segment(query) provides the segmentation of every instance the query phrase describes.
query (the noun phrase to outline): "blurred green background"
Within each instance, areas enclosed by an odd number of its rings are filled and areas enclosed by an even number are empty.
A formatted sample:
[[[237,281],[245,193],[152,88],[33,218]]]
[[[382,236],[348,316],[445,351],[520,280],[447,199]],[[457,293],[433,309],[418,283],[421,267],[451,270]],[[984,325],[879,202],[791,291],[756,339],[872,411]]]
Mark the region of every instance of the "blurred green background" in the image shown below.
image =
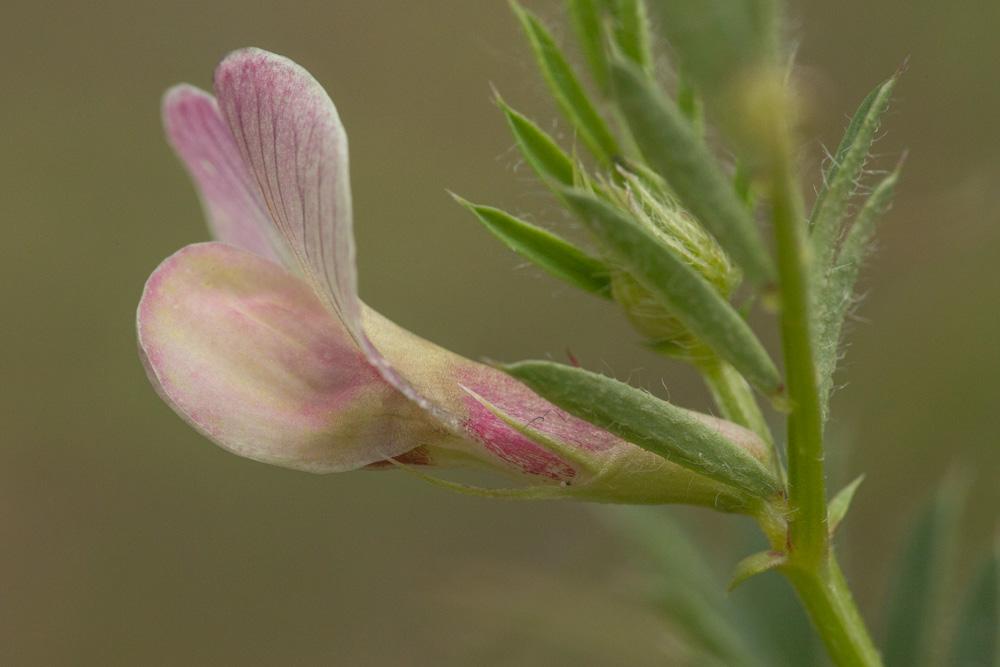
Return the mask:
[[[691,373],[645,353],[615,309],[556,284],[503,249],[445,194],[446,188],[544,220],[556,210],[517,158],[488,85],[556,131],[560,128],[508,9],[501,0],[327,0],[323,2],[7,2],[0,30],[2,270],[0,347],[0,663],[7,665],[103,664],[612,665],[666,664],[660,623],[632,594],[635,560],[583,505],[503,503],[455,496],[393,471],[318,477],[264,466],[226,454],[199,437],[155,397],[135,355],[133,314],[144,280],[163,257],[206,234],[195,193],[159,130],[159,95],[181,80],[208,88],[214,64],[230,49],[252,44],[288,55],[308,67],[333,95],[350,135],[362,296],[381,312],[430,339],[473,358],[563,357],[568,347],[583,363],[662,392],[661,378],[673,401],[708,409],[707,396]],[[965,459],[977,473],[961,561],[989,539],[998,506],[1000,367],[1000,80],[1000,6],[992,0],[848,0],[792,2],[810,111],[805,147],[810,170],[837,140],[851,110],[874,84],[911,58],[878,149],[890,165],[905,147],[911,153],[898,201],[881,231],[880,251],[864,282],[869,293],[855,325],[832,430],[838,469],[869,473],[848,523],[849,568],[863,606],[877,628],[889,559],[915,507],[948,467]],[[712,533],[732,524],[705,512],[687,512],[688,520]],[[528,2],[549,18],[560,15],[560,2]],[[728,564],[745,555],[719,542],[719,557]]]

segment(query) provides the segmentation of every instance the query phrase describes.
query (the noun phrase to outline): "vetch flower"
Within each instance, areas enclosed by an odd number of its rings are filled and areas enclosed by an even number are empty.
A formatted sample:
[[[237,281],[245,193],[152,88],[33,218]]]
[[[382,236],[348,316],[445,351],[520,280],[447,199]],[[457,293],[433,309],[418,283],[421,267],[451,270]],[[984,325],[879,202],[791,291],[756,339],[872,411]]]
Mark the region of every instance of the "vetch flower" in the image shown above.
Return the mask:
[[[288,59],[257,49],[244,49],[227,56],[215,71],[214,96],[187,85],[175,86],[164,96],[163,115],[168,138],[189,170],[200,193],[215,241],[186,246],[164,261],[148,279],[137,312],[139,349],[150,380],[167,403],[202,434],[229,451],[259,461],[312,472],[334,472],[399,463],[409,466],[479,466],[504,472],[520,480],[526,495],[642,503],[683,502],[749,512],[754,501],[738,489],[679,466],[558,409],[503,372],[457,356],[402,329],[363,304],[358,297],[346,136],[333,103],[309,73]],[[755,435],[733,424],[691,412],[690,419],[716,431],[760,460],[767,454]]]

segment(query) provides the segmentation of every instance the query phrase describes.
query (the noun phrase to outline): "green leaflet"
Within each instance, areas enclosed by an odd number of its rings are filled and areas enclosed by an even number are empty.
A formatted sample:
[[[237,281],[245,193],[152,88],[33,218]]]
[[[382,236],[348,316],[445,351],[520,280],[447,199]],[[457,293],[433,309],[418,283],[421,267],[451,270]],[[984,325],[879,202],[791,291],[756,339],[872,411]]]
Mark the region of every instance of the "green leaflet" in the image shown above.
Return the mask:
[[[457,202],[471,211],[486,228],[512,250],[536,264],[552,275],[591,293],[610,298],[610,269],[601,261],[587,254],[555,234],[519,219],[499,209],[475,204],[453,195]]]
[[[680,68],[702,92],[712,96],[724,91],[742,70],[772,61],[776,50],[778,27],[778,14],[775,0],[649,0],[652,10],[673,51]]]
[[[615,35],[617,44],[623,54],[642,70],[648,74],[652,74],[653,66],[653,57],[650,42],[650,30],[648,14],[644,0],[617,0],[615,11]]]
[[[640,149],[648,164],[663,177],[683,204],[713,235],[752,281],[759,286],[774,279],[774,268],[752,215],[738,198],[732,184],[690,122],[650,79],[646,77],[633,65],[618,59],[612,63],[612,74],[617,100]]]
[[[497,96],[497,102],[504,114],[520,149],[525,158],[539,176],[544,180],[550,180],[566,186],[571,186],[575,183],[576,171],[574,161],[562,150],[554,139],[529,119],[512,108]]]
[[[532,46],[538,64],[549,87],[562,111],[591,151],[600,161],[607,165],[613,164],[620,154],[615,138],[589,99],[549,31],[537,17],[512,0],[511,5],[521,24]]]
[[[944,621],[941,596],[947,588],[947,574],[950,570],[951,548],[954,544],[964,488],[964,480],[951,476],[943,483],[917,518],[895,567],[895,576],[888,605],[887,633],[883,653],[887,667],[919,667],[932,664],[937,648],[938,631]]]
[[[787,559],[787,553],[776,551],[763,551],[748,556],[740,561],[736,566],[727,588],[730,592],[746,581],[753,577],[783,565]]]
[[[622,267],[651,293],[692,333],[743,374],[750,383],[769,396],[776,396],[782,391],[782,378],[767,353],[748,325],[714,287],[650,232],[615,208],[582,191],[566,189],[562,192],[564,199]]]
[[[770,497],[778,491],[779,485],[767,467],[740,446],[727,439],[717,430],[700,419],[700,415],[662,401],[645,392],[599,374],[550,362],[528,361],[505,366],[504,370],[559,407],[659,456],[678,465],[761,498]]]
[[[824,185],[817,197],[810,217],[811,239],[814,257],[813,270],[816,284],[820,284],[834,257],[849,202],[857,187],[879,126],[879,122],[888,105],[898,77],[894,76],[881,84],[866,97],[854,115],[824,177]]]
[[[1000,546],[995,546],[978,573],[968,587],[963,608],[960,614],[953,644],[951,665],[955,667],[1000,667]]]
[[[817,284],[815,298],[815,320],[814,333],[821,408],[825,419],[828,412],[828,405],[838,358],[838,347],[844,320],[854,299],[855,286],[860,269],[870,249],[876,224],[891,204],[893,193],[899,178],[898,168],[878,184],[858,213],[842,244],[833,266],[826,275],[825,280]]]
[[[568,11],[590,71],[592,78],[602,92],[607,93],[609,89],[609,76],[603,14],[601,8],[601,0],[568,0]]]
[[[862,474],[838,492],[831,500],[828,505],[827,522],[829,535],[833,535],[846,515],[857,489],[864,480],[865,476]]]

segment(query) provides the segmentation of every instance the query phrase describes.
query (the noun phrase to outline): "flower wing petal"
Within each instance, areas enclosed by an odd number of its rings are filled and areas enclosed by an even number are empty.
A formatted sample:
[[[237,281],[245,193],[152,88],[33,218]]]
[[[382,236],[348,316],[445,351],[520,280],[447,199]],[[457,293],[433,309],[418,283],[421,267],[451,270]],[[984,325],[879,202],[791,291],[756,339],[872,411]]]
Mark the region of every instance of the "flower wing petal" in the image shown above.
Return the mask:
[[[363,326],[363,306],[358,296],[349,175],[347,138],[335,106],[321,85],[303,68],[287,58],[250,47],[232,53],[221,62],[215,73],[215,90],[222,114],[228,123],[243,158],[259,186],[263,200],[299,271],[342,322],[368,359],[386,381],[454,431],[460,428],[453,415],[428,399],[393,368],[366,335]]]
[[[162,106],[163,123],[169,142],[184,163],[196,185],[214,238],[220,241],[248,250],[268,259],[279,261],[279,247],[275,242],[272,226],[257,187],[245,165],[235,142],[213,96],[190,85],[183,84],[171,88],[164,96]]]
[[[316,297],[307,284],[274,263],[223,243],[189,245],[164,261],[147,282],[137,314],[140,351],[153,384],[172,407],[201,432],[227,450],[263,462],[315,472],[330,472],[354,469],[398,455],[443,437],[440,426],[382,379],[369,364],[340,324]]]

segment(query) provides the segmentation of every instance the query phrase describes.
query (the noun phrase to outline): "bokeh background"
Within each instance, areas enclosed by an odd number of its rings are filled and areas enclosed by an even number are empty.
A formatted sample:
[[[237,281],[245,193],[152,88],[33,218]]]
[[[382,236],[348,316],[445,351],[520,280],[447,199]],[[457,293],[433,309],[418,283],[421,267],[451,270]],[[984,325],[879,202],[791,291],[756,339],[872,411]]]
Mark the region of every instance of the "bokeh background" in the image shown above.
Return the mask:
[[[568,347],[585,364],[637,382],[688,405],[708,407],[706,395],[690,372],[644,353],[618,312],[525,267],[452,202],[444,189],[567,225],[518,160],[488,85],[554,129],[560,128],[506,4],[498,0],[327,0],[323,2],[61,2],[7,2],[0,28],[0,219],[4,232],[0,257],[0,663],[7,665],[345,664],[364,665],[664,664],[665,641],[658,618],[631,594],[636,557],[583,505],[491,502],[452,495],[396,472],[315,477],[247,462],[210,446],[155,397],[136,358],[132,315],[145,278],[165,255],[206,235],[198,202],[183,170],[162,140],[158,105],[163,89],[182,80],[208,88],[213,66],[227,50],[252,44],[289,55],[309,68],[333,95],[350,134],[362,297],[398,322],[468,357],[563,357]],[[992,0],[806,0],[792,3],[810,104],[806,149],[812,169],[838,138],[849,112],[874,84],[910,59],[878,151],[890,165],[905,147],[911,152],[897,204],[882,229],[878,262],[870,268],[832,428],[839,470],[869,473],[849,520],[850,570],[866,612],[877,629],[890,559],[916,506],[950,466],[965,460],[977,475],[963,532],[962,565],[990,538],[998,504],[1000,367],[1000,80],[1000,6]],[[687,512],[684,519],[713,538],[732,524],[703,512]],[[715,556],[730,564],[742,556],[719,537]],[[527,3],[548,17],[560,16],[560,2]]]

